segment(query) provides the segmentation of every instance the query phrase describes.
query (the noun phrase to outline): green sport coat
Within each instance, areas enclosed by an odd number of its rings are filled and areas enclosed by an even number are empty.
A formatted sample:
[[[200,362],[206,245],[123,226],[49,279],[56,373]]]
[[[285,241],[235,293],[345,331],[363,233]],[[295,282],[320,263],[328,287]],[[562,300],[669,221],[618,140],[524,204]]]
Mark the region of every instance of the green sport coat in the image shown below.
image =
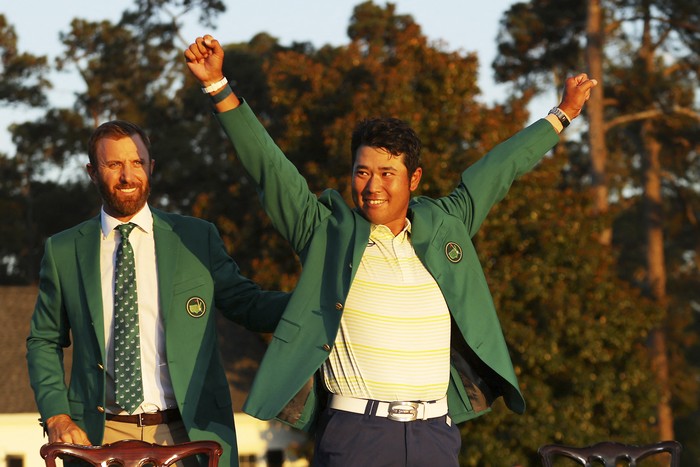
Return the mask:
[[[165,336],[168,367],[179,409],[191,440],[211,439],[220,442],[225,449],[220,463],[225,466],[237,466],[238,462],[232,406],[228,384],[217,344],[215,308],[228,318],[254,331],[271,332],[275,327],[289,298],[288,294],[261,291],[257,285],[240,274],[238,266],[228,254],[214,225],[199,219],[167,213],[152,209],[161,313]],[[100,270],[100,220],[99,216],[53,236],[46,241],[40,274],[39,292],[27,341],[27,357],[30,380],[42,420],[58,414],[68,414],[85,431],[93,445],[102,443],[105,420],[105,345]],[[72,343],[73,347],[72,368],[68,387],[64,382],[63,349]],[[204,301],[204,309],[187,306],[191,299]]]
[[[300,429],[312,431],[322,393],[314,376],[334,344],[347,295],[369,238],[370,224],[335,191],[327,190],[318,197],[311,192],[303,178],[275,144],[245,102],[237,108],[217,115],[221,125],[232,142],[241,162],[257,185],[262,203],[276,228],[290,243],[299,256],[303,267],[298,283],[259,368],[251,391],[243,410],[260,419],[278,418]],[[448,396],[449,416],[458,423],[486,413],[496,397],[502,396],[511,410],[522,414],[525,406],[486,280],[471,239],[494,204],[504,197],[515,179],[532,168],[559,140],[552,125],[543,118],[499,145],[463,172],[457,188],[448,196],[436,199],[421,196],[412,198],[408,213],[412,226],[411,240],[416,253],[438,284],[448,305],[452,319],[451,369]]]

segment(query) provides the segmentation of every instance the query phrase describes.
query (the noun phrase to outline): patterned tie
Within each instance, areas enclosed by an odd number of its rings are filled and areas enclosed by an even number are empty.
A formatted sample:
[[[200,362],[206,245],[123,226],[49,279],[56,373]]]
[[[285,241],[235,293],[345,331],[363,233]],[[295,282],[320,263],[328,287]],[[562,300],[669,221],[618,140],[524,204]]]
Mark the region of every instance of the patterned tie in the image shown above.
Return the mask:
[[[133,249],[127,237],[136,225],[132,223],[122,224],[117,227],[121,235],[121,241],[117,249],[115,273],[114,312],[114,349],[115,395],[117,404],[132,414],[143,400],[143,393],[141,369],[138,309]]]

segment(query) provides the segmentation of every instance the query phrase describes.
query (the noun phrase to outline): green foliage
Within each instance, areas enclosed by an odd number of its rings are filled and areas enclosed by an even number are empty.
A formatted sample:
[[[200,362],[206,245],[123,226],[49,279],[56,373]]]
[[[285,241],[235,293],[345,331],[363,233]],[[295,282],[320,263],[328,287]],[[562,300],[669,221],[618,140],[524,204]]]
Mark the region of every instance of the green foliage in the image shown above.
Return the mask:
[[[38,57],[28,53],[20,53],[17,49],[17,37],[14,29],[7,21],[4,15],[0,13],[0,73],[3,77],[0,81],[0,102],[15,104],[21,103],[33,106],[40,106],[46,104],[45,89],[51,85],[45,77],[47,71],[47,64],[46,57]]]
[[[697,26],[700,9],[698,2],[683,0],[601,0],[604,33],[600,45],[587,36],[585,4],[568,4],[563,8],[554,8],[549,0],[533,0],[515,5],[504,15],[499,36],[500,56],[494,64],[499,77],[527,83],[539,80],[560,79],[562,70],[581,71],[585,47],[599,47],[603,57],[603,76],[598,76],[604,87],[607,160],[605,176],[608,184],[610,208],[608,215],[597,220],[613,230],[615,276],[644,295],[656,298],[656,315],[661,312],[662,320],[656,324],[666,334],[673,411],[677,421],[678,438],[697,444],[697,436],[684,431],[693,426],[689,421],[697,415],[698,391],[697,337],[700,327],[696,311],[700,301],[699,232],[697,218],[700,207],[698,160],[700,112],[697,101],[700,30]],[[585,190],[590,180],[590,155],[580,148],[572,152],[566,182]],[[651,204],[649,168],[655,165],[650,156],[659,147],[661,203]],[[662,254],[650,259],[649,233],[658,228],[663,236]],[[700,465],[697,456],[684,455],[684,465]],[[666,280],[662,294],[650,284],[658,284],[659,276]],[[566,31],[558,32],[557,23],[568,25]],[[563,55],[558,54],[567,43],[572,47]],[[651,263],[662,265],[652,272]]]
[[[499,53],[493,63],[496,79],[502,82],[517,82],[523,90],[533,88],[539,91],[551,89],[552,78],[554,73],[555,85],[560,88],[558,80],[562,80],[573,70],[579,70],[583,61],[580,36],[580,31],[585,30],[586,12],[586,2],[571,0],[535,0],[528,2],[514,3],[503,16],[497,39]]]

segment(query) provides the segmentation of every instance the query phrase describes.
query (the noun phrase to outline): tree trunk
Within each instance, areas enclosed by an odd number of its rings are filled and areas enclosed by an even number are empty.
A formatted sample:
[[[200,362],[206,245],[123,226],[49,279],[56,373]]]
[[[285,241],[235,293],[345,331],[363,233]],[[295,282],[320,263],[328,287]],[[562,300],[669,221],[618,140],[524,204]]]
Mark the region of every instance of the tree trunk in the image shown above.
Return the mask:
[[[602,20],[601,0],[589,0],[587,6],[587,16],[586,31],[587,35],[586,56],[589,76],[598,80],[599,84],[592,90],[591,97],[586,106],[589,125],[589,141],[591,157],[591,170],[594,210],[597,215],[605,215],[609,209],[607,179],[605,171],[607,156],[607,149],[605,144],[603,74],[603,58],[604,32]],[[611,225],[606,225],[599,237],[600,244],[604,246],[610,246],[612,241],[612,229]]]
[[[661,187],[660,162],[661,143],[653,136],[653,121],[648,120],[642,126],[645,164],[644,171],[644,215],[647,234],[647,282],[651,295],[661,307],[666,308],[666,278],[663,229],[663,213]],[[652,368],[656,375],[660,396],[657,406],[658,427],[660,439],[667,440],[674,439],[673,416],[671,406],[671,397],[665,327],[654,329],[651,335],[650,344],[650,349]]]
[[[646,259],[647,263],[647,286],[652,297],[665,312],[667,322],[666,278],[663,229],[663,208],[661,188],[661,167],[660,156],[662,147],[654,131],[654,120],[648,119],[642,123],[640,139],[642,144],[641,156],[642,155],[644,175],[644,216],[647,239]],[[659,390],[659,399],[657,403],[657,420],[660,440],[674,439],[673,415],[671,407],[671,394],[669,378],[669,366],[666,341],[667,337],[665,324],[663,321],[660,327],[652,331],[650,338],[650,352],[652,368],[656,376]],[[651,31],[651,10],[649,2],[644,3],[644,27],[639,57],[648,76],[654,76],[654,48]]]

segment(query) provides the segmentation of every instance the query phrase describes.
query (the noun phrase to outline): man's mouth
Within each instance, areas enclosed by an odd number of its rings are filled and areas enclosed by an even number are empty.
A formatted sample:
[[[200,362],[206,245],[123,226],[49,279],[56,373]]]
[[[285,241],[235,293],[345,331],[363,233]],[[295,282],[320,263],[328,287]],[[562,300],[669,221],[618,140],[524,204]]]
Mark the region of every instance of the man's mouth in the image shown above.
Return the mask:
[[[386,202],[386,200],[367,199],[365,200],[365,204],[366,204],[370,206],[378,206]]]
[[[128,194],[129,194],[133,193],[137,191],[137,187],[117,187],[116,190],[123,193]]]

